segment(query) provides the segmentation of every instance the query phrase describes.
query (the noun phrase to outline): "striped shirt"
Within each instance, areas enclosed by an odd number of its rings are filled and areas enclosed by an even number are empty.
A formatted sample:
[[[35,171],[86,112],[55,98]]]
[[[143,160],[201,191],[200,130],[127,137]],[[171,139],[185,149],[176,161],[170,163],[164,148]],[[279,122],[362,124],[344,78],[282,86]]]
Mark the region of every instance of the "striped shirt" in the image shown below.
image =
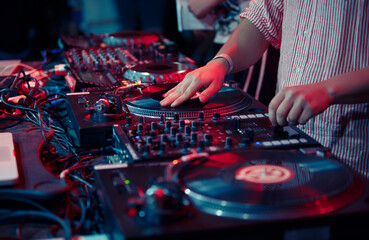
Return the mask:
[[[343,73],[359,70],[369,66],[369,0],[254,0],[241,16],[250,20],[259,30],[270,44],[280,49],[280,57],[277,86],[277,91],[282,88],[288,86],[316,83]],[[369,103],[337,105],[330,106],[327,110],[310,120],[304,125],[299,126],[302,130],[325,146],[331,149],[332,155],[353,168],[365,176],[369,176]]]

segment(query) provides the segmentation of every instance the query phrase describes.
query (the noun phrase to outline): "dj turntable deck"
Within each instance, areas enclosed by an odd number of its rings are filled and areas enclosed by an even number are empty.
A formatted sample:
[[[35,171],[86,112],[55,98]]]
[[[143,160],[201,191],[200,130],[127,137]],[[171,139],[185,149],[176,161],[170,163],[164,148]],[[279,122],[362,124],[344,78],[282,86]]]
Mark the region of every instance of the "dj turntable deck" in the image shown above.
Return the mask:
[[[145,33],[129,33],[78,39],[63,38],[69,47],[64,54],[70,66],[72,75],[75,79],[72,83],[73,90],[82,90],[67,95],[69,117],[76,135],[76,144],[83,148],[111,146],[117,153],[108,160],[111,164],[95,166],[96,180],[101,204],[105,214],[106,230],[115,239],[285,239],[288,234],[297,229],[329,229],[328,234],[334,240],[349,236],[365,228],[362,220],[369,211],[368,201],[369,191],[367,183],[347,167],[328,157],[325,148],[294,126],[274,127],[270,123],[266,107],[231,83],[225,86],[206,103],[201,103],[197,95],[177,108],[160,106],[163,94],[184,78],[185,74],[195,68],[192,61],[177,51],[172,44],[158,36]]]
[[[286,234],[293,233],[297,230],[308,229],[307,233],[320,238],[314,231],[328,231],[328,239],[343,239],[354,237],[353,229],[365,229],[364,218],[368,208],[366,201],[368,190],[361,179],[345,166],[333,160],[304,154],[277,150],[259,151],[244,150],[237,152],[229,152],[210,155],[198,155],[188,159],[167,164],[136,164],[128,166],[99,166],[95,167],[102,201],[107,218],[107,226],[114,239],[241,239],[285,239]]]

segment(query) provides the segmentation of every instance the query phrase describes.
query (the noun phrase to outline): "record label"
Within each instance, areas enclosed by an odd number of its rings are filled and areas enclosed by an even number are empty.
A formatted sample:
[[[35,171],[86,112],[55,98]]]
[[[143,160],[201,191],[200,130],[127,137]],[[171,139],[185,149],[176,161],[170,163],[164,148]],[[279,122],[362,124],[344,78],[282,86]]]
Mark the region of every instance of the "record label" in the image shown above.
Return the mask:
[[[294,177],[294,173],[290,168],[274,165],[257,165],[253,166],[249,166],[243,167],[237,170],[235,174],[235,179],[240,180],[247,182],[259,184],[276,184],[286,182],[290,180]]]

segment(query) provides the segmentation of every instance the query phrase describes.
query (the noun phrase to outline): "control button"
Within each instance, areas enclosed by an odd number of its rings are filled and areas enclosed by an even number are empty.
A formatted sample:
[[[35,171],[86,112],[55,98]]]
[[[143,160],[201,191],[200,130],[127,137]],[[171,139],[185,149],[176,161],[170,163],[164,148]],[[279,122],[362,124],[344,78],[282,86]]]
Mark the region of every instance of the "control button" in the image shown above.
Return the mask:
[[[303,143],[307,143],[308,141],[308,140],[304,138],[300,138],[300,142]]]
[[[288,140],[281,140],[280,143],[281,141],[282,145],[289,145],[290,143],[290,141]]]
[[[272,144],[275,146],[280,146],[281,144],[281,142],[277,140],[273,140],[275,141],[272,141]]]
[[[300,142],[296,139],[290,139],[290,141],[289,139],[290,143],[294,144],[298,144]]]
[[[268,147],[272,146],[272,143],[269,141],[264,141],[266,142],[262,142],[262,145],[266,147]]]

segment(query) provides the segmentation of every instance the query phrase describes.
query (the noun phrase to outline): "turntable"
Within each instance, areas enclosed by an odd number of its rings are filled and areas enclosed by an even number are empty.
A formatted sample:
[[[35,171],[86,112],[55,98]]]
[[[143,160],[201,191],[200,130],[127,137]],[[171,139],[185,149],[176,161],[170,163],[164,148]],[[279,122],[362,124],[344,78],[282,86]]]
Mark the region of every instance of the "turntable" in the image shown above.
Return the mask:
[[[159,102],[163,99],[163,95],[170,89],[176,85],[174,84],[157,84],[148,87],[141,92],[136,92],[132,94],[128,94],[124,99],[130,112],[135,115],[156,118],[160,118],[163,114],[167,118],[173,118],[175,113],[179,114],[179,118],[190,119],[197,119],[199,112],[202,112],[204,118],[212,117],[215,112],[221,116],[229,115],[240,111],[250,106],[252,102],[251,98],[247,97],[243,92],[236,88],[224,87],[219,91],[206,103],[201,103],[197,96],[187,101],[178,108],[166,107],[162,107]]]
[[[286,233],[300,229],[310,229],[329,228],[332,239],[348,236],[355,236],[357,227],[365,229],[364,219],[369,212],[369,208],[365,201],[368,196],[368,189],[364,181],[347,167],[335,160],[285,151],[271,150],[267,151],[242,151],[230,153],[222,153],[211,155],[207,158],[201,157],[190,157],[185,162],[176,161],[166,165],[155,164],[138,164],[125,167],[121,165],[111,166],[96,166],[97,182],[105,207],[109,231],[114,239],[186,239],[190,238],[225,239],[281,239]],[[182,197],[178,193],[178,189],[182,189]],[[173,187],[173,183],[178,184],[177,190]],[[170,219],[169,213],[173,214]]]

